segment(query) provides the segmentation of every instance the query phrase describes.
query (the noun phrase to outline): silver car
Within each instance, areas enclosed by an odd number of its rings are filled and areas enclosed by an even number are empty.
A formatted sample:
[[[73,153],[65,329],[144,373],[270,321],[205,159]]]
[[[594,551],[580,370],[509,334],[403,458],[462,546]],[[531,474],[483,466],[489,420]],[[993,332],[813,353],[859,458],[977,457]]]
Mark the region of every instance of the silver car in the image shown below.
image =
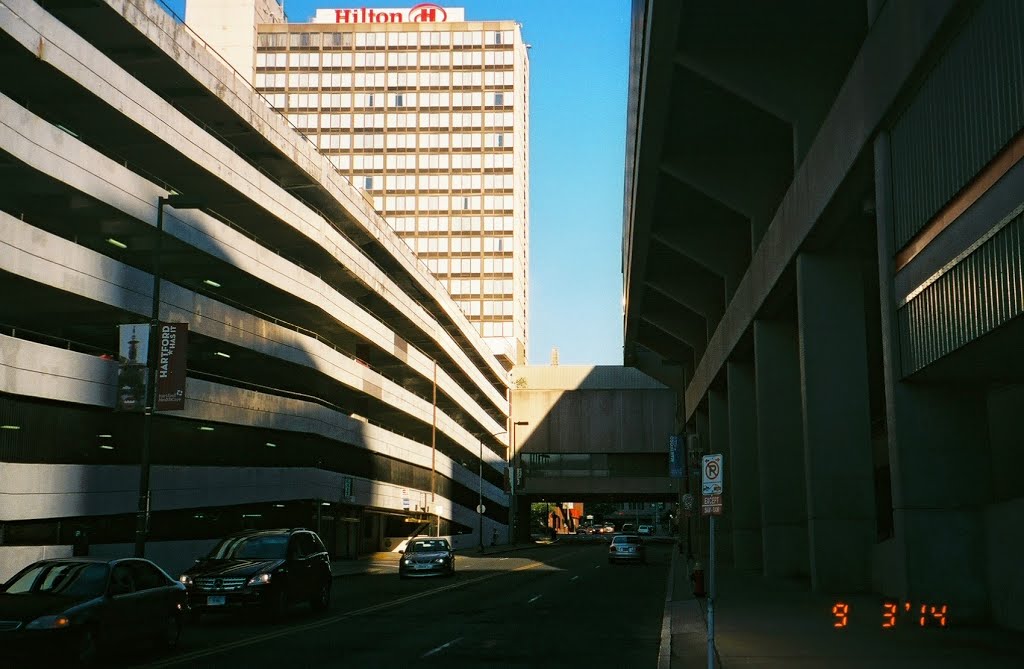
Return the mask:
[[[609,564],[613,564],[617,562],[633,562],[646,563],[646,549],[643,540],[637,535],[615,535],[611,540],[608,552],[608,558]]]
[[[447,539],[441,538],[416,538],[409,541],[402,554],[399,564],[399,573],[400,577],[439,575],[453,576],[455,572],[455,557],[452,549]]]

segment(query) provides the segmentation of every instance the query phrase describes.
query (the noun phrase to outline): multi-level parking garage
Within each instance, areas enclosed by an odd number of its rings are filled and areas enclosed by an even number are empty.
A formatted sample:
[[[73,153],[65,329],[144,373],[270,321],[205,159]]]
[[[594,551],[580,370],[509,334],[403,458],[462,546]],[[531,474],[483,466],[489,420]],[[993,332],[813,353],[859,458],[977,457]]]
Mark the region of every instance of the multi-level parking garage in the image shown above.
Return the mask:
[[[382,548],[440,514],[440,532],[474,545],[479,526],[488,540],[506,537],[508,499],[504,491],[508,404],[506,374],[459,309],[362,196],[237,74],[154,2],[9,0],[0,7],[0,234],[0,540],[0,578],[35,555],[69,550],[76,532],[86,531],[93,552],[125,550],[135,531],[143,416],[115,410],[117,325],[150,321],[154,270],[161,278],[159,320],[190,325],[185,410],[155,414],[152,422],[152,515],[147,553],[170,564],[195,555],[193,544],[245,526],[316,525],[337,556]],[[159,198],[180,193],[195,209],[164,207],[162,240],[156,234]],[[481,494],[487,510],[481,524],[475,509]]]
[[[1024,124],[1024,5],[1013,0],[953,1],[868,0],[752,3],[652,0],[635,2],[624,249],[627,360],[656,377],[681,373],[687,425],[703,449],[725,454],[725,512],[719,537],[727,563],[774,577],[795,576],[826,592],[876,591],[906,602],[946,604],[959,617],[1024,628],[1016,602],[1024,593],[1018,562],[1024,542],[1021,417],[1024,404],[1024,217],[1022,143]]]

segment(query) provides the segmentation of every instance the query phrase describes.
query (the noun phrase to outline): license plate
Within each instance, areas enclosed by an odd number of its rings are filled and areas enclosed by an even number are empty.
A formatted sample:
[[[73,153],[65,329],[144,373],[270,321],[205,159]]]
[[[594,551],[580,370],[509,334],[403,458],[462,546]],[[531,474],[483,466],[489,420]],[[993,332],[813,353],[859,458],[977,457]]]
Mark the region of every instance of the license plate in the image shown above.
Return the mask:
[[[418,564],[414,565],[415,569],[420,570],[424,570],[429,569],[433,566],[432,565],[426,564]]]
[[[630,553],[634,552],[635,549],[631,547],[627,547],[625,550],[625,552]]]
[[[207,606],[222,606],[226,604],[226,596],[207,596]]]

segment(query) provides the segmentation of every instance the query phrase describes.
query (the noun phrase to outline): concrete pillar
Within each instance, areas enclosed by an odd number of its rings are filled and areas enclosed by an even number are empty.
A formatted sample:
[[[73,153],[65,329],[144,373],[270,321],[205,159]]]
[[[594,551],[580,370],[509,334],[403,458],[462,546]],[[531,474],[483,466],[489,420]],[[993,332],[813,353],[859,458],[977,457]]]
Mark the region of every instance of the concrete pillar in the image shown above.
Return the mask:
[[[693,415],[700,453],[694,460],[695,466],[689,469],[690,479],[690,489],[696,500],[696,508],[692,519],[695,548],[695,553],[703,563],[707,565],[709,542],[709,524],[707,518],[701,514],[700,506],[701,498],[701,465],[702,455],[710,453],[709,424],[709,418],[706,397]]]
[[[760,480],[762,519],[763,572],[765,576],[803,577],[809,575],[806,499],[805,485],[797,324],[783,320],[754,320],[756,402],[757,406],[758,462]]]
[[[726,390],[711,388],[708,393],[709,443],[708,453],[723,453],[724,466],[723,485],[725,491],[731,490],[731,459],[729,435],[728,399]],[[732,518],[733,510],[728,502],[728,493],[723,497],[723,515],[719,516],[716,522],[716,551],[718,564],[733,564],[732,534]]]
[[[726,471],[729,475],[726,499],[726,512],[730,515],[732,528],[734,564],[737,569],[762,571],[761,501],[757,445],[757,422],[753,365],[747,362],[729,361],[727,365],[728,404],[729,460],[726,464]]]
[[[895,564],[881,566],[897,573],[890,580],[899,598],[916,603],[947,605],[951,614],[964,621],[985,621],[991,617],[984,508],[991,501],[992,467],[984,393],[971,386],[928,385],[904,380],[893,288],[895,252],[893,239],[890,149],[888,133],[880,133],[874,144],[876,205],[882,336],[888,437],[893,500]]]
[[[862,276],[856,258],[802,253],[796,259],[803,432],[806,478],[810,571],[812,588],[835,592],[870,591],[872,549],[876,537],[867,350]]]

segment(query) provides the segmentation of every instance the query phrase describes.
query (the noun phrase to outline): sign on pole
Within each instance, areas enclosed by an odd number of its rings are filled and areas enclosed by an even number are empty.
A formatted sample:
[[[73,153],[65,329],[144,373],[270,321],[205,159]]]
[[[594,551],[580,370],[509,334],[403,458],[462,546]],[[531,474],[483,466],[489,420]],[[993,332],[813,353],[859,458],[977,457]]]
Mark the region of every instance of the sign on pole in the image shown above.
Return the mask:
[[[159,329],[157,367],[157,382],[155,402],[157,411],[183,410],[185,406],[186,372],[188,333],[188,323],[161,323]]]
[[[669,435],[669,474],[670,478],[684,478],[684,458],[683,439],[678,435]]]
[[[701,468],[702,484],[702,515],[721,515],[723,504],[722,500],[723,486],[723,454],[711,454],[703,456]]]

